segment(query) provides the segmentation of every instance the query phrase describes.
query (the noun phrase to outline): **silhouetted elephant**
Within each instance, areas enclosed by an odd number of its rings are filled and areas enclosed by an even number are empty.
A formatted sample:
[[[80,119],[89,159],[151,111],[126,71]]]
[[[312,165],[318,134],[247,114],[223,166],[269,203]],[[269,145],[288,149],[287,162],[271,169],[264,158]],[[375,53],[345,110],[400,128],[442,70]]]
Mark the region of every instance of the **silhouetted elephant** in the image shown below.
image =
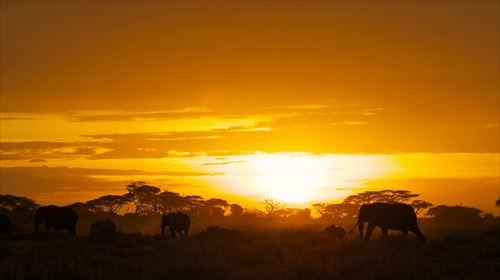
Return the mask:
[[[72,208],[68,206],[60,207],[52,205],[47,206],[43,206],[38,208],[36,212],[35,230],[38,234],[38,224],[42,221],[44,221],[47,229],[50,231],[52,229],[58,230],[63,229],[67,229],[70,234],[76,234],[76,224],[78,220],[78,216],[76,212]]]
[[[8,236],[6,237],[10,237],[12,228],[12,225],[10,219],[7,215],[0,213],[0,234],[4,234]]]
[[[90,237],[95,240],[101,242],[109,242],[114,241],[114,240],[116,236],[116,226],[113,221],[112,222],[109,218],[108,220],[103,220],[95,222],[91,225],[90,232]]]
[[[173,238],[176,238],[176,233],[178,233],[182,236],[187,237],[190,225],[190,219],[188,215],[182,212],[177,213],[163,214],[161,222],[161,234],[164,235],[165,227],[169,227]]]
[[[375,227],[380,227],[384,236],[388,235],[388,229],[401,231],[406,238],[408,231],[414,232],[421,241],[425,241],[425,236],[420,231],[417,224],[417,218],[413,208],[408,205],[400,203],[388,204],[390,203],[375,203],[371,204],[365,204],[360,207],[357,224],[359,231],[359,236],[362,241],[363,237],[363,231],[364,223],[368,222],[365,238],[368,242]]]
[[[343,227],[337,227],[336,225],[332,225],[330,226],[325,228],[325,232],[332,235],[333,236],[335,240],[343,240],[345,236],[346,232]]]

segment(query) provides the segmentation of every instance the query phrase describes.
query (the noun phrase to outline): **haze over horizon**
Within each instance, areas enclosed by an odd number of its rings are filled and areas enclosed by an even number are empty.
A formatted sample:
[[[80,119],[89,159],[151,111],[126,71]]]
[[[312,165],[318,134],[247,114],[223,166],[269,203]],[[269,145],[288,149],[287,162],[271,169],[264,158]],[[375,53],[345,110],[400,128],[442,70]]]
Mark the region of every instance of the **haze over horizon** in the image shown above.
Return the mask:
[[[156,1],[122,2],[2,1],[0,15],[0,192],[30,197],[41,203],[63,204],[91,199],[109,193],[121,194],[129,181],[142,179],[165,190],[227,199],[247,207],[259,207],[259,201],[269,197],[302,207],[321,201],[337,201],[352,193],[374,189],[408,189],[434,204],[467,205],[500,214],[494,203],[500,196],[500,122],[499,1],[447,2],[200,2],[166,2]]]

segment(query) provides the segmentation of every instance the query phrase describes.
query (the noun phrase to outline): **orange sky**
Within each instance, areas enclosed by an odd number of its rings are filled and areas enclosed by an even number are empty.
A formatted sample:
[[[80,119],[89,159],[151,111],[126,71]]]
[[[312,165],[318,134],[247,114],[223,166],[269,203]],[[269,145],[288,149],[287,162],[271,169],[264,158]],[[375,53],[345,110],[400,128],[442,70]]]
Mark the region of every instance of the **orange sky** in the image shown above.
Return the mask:
[[[43,203],[65,203],[107,193],[122,193],[124,184],[133,179],[148,179],[166,189],[226,198],[251,207],[269,195],[304,206],[311,202],[325,200],[335,201],[352,192],[368,189],[404,187],[435,203],[464,204],[495,212],[494,202],[500,195],[500,174],[499,3],[495,1],[390,2],[305,2],[259,1],[187,2],[137,1],[123,2],[1,1],[0,120],[0,192],[30,196]],[[296,202],[294,197],[305,197],[304,201]]]

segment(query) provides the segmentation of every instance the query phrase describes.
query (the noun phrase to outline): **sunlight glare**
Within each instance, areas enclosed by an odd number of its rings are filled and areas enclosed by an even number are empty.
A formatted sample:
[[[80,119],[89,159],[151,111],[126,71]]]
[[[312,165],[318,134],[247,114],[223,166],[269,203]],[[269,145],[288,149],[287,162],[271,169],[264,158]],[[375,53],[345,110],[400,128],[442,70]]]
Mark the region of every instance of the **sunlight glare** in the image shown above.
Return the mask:
[[[325,159],[321,157],[297,154],[280,154],[276,155],[259,157],[253,162],[256,174],[254,178],[255,184],[267,197],[290,203],[299,203],[309,201],[316,196],[319,190],[328,186],[330,174],[328,171],[328,165]]]

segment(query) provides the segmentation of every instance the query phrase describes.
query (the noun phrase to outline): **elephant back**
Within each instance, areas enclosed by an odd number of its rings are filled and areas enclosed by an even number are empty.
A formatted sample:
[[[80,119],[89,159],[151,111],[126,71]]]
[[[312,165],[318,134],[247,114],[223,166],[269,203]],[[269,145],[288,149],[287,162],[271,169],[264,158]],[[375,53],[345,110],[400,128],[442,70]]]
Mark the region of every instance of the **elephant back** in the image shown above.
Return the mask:
[[[416,215],[412,207],[406,204],[400,203],[374,203],[372,204],[364,205],[360,211],[364,211],[365,219],[368,221],[378,225],[388,226],[389,228],[398,229],[405,229],[412,228],[416,223]]]
[[[71,207],[67,206],[61,207],[51,205],[46,207],[45,212],[45,218],[47,225],[60,229],[71,228],[69,227],[74,227],[78,219],[78,215]]]

